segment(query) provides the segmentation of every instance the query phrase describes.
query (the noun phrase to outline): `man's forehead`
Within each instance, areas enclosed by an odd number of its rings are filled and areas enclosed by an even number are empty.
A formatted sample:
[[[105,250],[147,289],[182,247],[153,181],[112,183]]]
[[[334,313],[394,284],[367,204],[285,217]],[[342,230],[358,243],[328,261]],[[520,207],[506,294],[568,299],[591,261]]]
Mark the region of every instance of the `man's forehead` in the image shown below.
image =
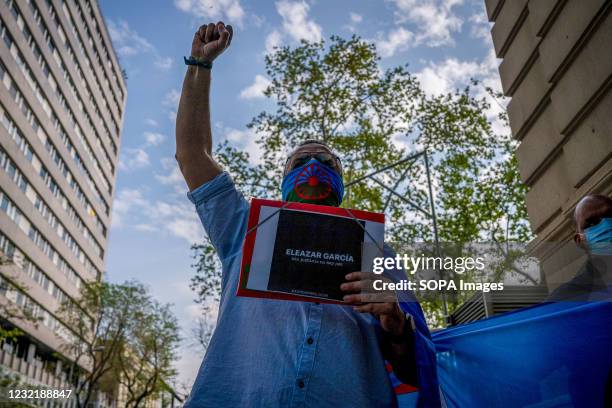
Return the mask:
[[[331,153],[332,153],[331,148],[330,150],[327,146],[317,143],[310,143],[305,145],[297,147],[290,155],[294,155],[298,153],[322,152]]]

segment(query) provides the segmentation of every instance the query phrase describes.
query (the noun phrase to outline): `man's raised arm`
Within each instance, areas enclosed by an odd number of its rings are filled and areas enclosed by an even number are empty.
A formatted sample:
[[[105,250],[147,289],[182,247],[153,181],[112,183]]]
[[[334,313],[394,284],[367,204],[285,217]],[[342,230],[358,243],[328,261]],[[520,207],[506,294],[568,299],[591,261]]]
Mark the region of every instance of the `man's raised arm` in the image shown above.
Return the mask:
[[[211,130],[209,96],[211,76],[211,69],[197,65],[189,65],[184,80],[176,121],[176,158],[189,190],[193,190],[221,173],[222,169],[212,158],[212,134]],[[194,36],[190,55],[198,62],[206,64],[211,63],[230,45],[233,34],[232,27],[221,22],[201,26]]]

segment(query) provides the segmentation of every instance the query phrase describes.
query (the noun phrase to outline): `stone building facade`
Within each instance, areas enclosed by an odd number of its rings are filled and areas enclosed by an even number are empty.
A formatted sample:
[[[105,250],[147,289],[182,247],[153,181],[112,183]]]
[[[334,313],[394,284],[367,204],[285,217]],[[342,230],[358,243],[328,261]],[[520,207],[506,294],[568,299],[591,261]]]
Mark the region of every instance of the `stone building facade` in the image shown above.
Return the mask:
[[[574,229],[572,215],[576,204],[584,195],[594,193],[612,195],[612,0],[485,0],[486,10],[490,21],[494,23],[491,32],[496,55],[502,59],[499,69],[503,91],[510,99],[508,113],[512,133],[520,142],[517,153],[522,180],[530,187],[526,200],[531,227],[536,237],[531,244],[532,252],[541,259],[550,290],[573,274],[579,263],[577,251],[571,250],[571,239]]]

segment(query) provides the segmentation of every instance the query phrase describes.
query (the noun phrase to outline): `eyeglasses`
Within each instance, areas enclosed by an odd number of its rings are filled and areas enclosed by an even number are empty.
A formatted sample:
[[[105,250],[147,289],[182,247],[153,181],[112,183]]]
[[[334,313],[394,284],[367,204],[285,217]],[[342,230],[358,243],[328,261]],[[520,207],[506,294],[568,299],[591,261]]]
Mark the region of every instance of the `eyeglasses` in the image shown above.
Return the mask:
[[[293,170],[296,168],[304,165],[314,158],[320,163],[333,168],[337,168],[341,172],[342,168],[341,161],[339,157],[331,153],[304,153],[302,154],[298,154],[288,157],[286,165],[290,165],[289,170]]]

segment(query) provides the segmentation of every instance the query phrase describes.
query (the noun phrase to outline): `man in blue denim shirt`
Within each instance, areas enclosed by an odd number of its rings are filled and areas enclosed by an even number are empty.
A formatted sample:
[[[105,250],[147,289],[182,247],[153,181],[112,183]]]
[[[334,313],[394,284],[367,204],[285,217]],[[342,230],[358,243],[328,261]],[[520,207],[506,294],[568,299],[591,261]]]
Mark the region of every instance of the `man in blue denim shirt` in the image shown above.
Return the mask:
[[[185,407],[261,407],[378,407],[397,406],[397,400],[385,366],[385,360],[390,362],[397,377],[404,382],[419,388],[419,406],[434,407],[440,405],[435,368],[435,353],[421,308],[410,293],[400,293],[385,302],[369,302],[362,291],[371,286],[374,276],[366,271],[347,274],[347,281],[340,288],[348,294],[344,298],[347,306],[236,297],[243,243],[250,206],[235,187],[231,179],[212,158],[212,139],[210,122],[209,95],[212,61],[231,44],[232,28],[220,22],[202,26],[195,34],[179,106],[176,128],[177,160],[190,191],[189,196],[222,263],[222,289],[217,326]],[[283,199],[339,206],[343,193],[341,162],[324,143],[310,141],[299,146],[288,158],[282,183]],[[302,184],[297,183],[296,174],[306,169],[316,169],[315,175]],[[395,256],[389,248],[385,248],[385,256]],[[401,278],[402,271],[394,271],[396,280]]]

